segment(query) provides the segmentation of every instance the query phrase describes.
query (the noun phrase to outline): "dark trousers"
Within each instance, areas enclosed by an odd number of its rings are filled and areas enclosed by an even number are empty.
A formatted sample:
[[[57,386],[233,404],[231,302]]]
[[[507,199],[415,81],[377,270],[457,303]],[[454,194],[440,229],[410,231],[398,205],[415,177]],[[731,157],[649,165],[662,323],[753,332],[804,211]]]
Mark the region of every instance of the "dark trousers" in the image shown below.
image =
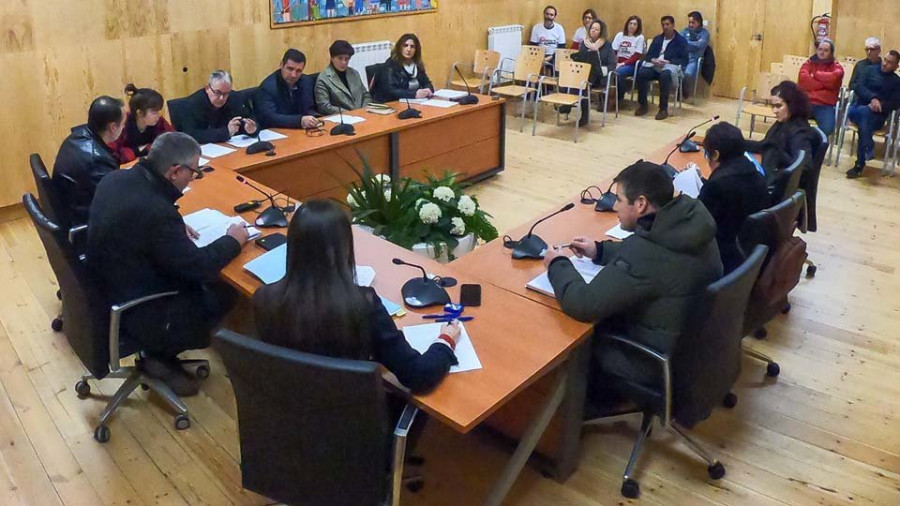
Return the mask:
[[[648,102],[647,98],[650,82],[655,80],[659,81],[660,95],[659,103],[660,105],[660,110],[668,110],[669,94],[672,88],[673,82],[673,77],[670,71],[661,71],[654,67],[650,66],[643,66],[638,72],[637,77],[638,101],[641,106],[646,106]]]
[[[172,359],[184,351],[207,348],[210,344],[211,334],[235,303],[237,293],[228,285],[218,282],[187,290],[180,290],[178,295],[157,300],[135,308],[131,314],[127,313],[123,316],[124,339],[129,340],[148,356],[160,359]]]
[[[873,151],[875,146],[874,137],[874,132],[880,129],[884,126],[886,119],[886,115],[873,112],[867,105],[854,105],[850,107],[849,118],[858,128],[857,165],[861,166],[865,165],[867,158],[867,153]]]

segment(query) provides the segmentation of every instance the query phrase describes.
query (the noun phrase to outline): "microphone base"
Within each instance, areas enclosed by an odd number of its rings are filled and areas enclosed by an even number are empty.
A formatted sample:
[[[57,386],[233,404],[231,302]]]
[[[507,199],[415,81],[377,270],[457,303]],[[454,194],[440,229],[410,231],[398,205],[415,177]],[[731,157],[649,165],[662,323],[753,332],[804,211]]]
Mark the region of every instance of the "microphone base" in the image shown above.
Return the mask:
[[[513,249],[512,256],[513,259],[543,259],[548,246],[546,242],[537,235],[532,234],[532,235],[524,237],[517,242]]]
[[[265,141],[258,141],[246,147],[246,154],[250,155],[262,152],[268,152],[274,150],[274,146],[271,142]]]
[[[478,97],[470,94],[459,98],[451,99],[451,101],[459,103],[461,105],[473,105],[478,103],[479,101]]]
[[[286,215],[282,209],[272,206],[262,212],[255,221],[255,226],[260,228],[281,227],[288,227],[288,221]]]
[[[339,135],[346,135],[350,136],[355,135],[355,128],[351,124],[342,123],[337,125],[330,130],[330,135],[334,136]]]
[[[422,308],[439,305],[441,306],[450,303],[450,298],[445,289],[433,281],[422,277],[416,277],[406,282],[401,289],[401,294],[406,305],[415,308]]]
[[[409,108],[411,109],[404,110],[398,113],[398,118],[402,120],[417,118],[421,118],[421,112],[418,110]]]
[[[682,153],[686,153],[699,152],[700,148],[697,143],[691,140],[687,140],[680,145],[679,151]]]
[[[610,212],[614,211],[614,206],[617,199],[617,195],[611,191],[607,191],[602,194],[601,198],[597,200],[595,207],[595,211],[600,212]]]
[[[666,171],[666,172],[670,177],[674,179],[678,172],[676,168],[670,164],[667,163],[660,166]]]

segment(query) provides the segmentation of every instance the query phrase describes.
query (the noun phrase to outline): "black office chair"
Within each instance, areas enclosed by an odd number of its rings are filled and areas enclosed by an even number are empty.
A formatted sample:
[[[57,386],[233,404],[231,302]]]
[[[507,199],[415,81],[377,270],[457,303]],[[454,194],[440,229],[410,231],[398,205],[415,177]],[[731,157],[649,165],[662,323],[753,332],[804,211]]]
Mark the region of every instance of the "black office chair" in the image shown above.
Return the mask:
[[[770,205],[775,205],[789,198],[796,192],[800,185],[800,181],[805,169],[807,163],[807,151],[801,150],[794,161],[787,167],[778,173],[774,182],[770,186],[769,190],[770,194]]]
[[[212,344],[221,356],[232,384],[237,402],[243,487],[277,501],[291,504],[344,505],[384,504],[390,492],[393,505],[399,504],[406,436],[418,410],[407,404],[394,432],[393,475],[387,475],[390,452],[390,425],[381,373],[378,363],[312,355],[254,340],[228,330],[219,330]]]
[[[120,324],[124,313],[144,303],[165,297],[174,296],[177,292],[161,293],[110,306],[105,299],[92,274],[70,245],[66,232],[47,218],[34,196],[29,193],[23,196],[23,203],[34,224],[53,270],[61,286],[63,297],[63,318],[67,322],[65,334],[70,345],[89,372],[76,383],[75,390],[81,399],[90,395],[89,379],[117,378],[125,380],[102,412],[93,437],[102,444],[110,439],[110,432],[107,422],[124,400],[139,386],[150,388],[162,397],[177,413],[174,420],[176,429],[183,430],[190,426],[187,407],[165,383],[143,373],[139,358],[134,366],[124,367],[119,363],[122,358],[138,352],[138,348],[124,336]],[[182,361],[186,365],[197,366],[197,376],[206,377],[209,373],[208,362],[204,360]]]
[[[29,159],[31,169],[41,207],[45,210],[46,215],[51,222],[59,224],[61,228],[66,229],[69,220],[63,218],[66,214],[50,176],[42,159],[38,153],[32,153]],[[63,329],[63,319],[61,313],[51,321],[51,327],[54,331],[58,332]],[[57,299],[62,300],[61,290],[57,290]]]
[[[660,366],[662,384],[655,388],[649,388],[643,384],[632,384],[623,379],[619,382],[625,395],[638,404],[638,410],[643,412],[641,428],[624,473],[621,493],[627,498],[637,498],[640,493],[639,483],[632,478],[635,465],[654,422],[658,420],[663,428],[674,431],[688,447],[708,464],[707,473],[714,481],[726,475],[724,466],[687,435],[686,430],[707,418],[714,407],[723,404],[731,408],[738,400],[730,391],[740,372],[744,314],[750,294],[762,266],[768,248],[760,244],[737,269],[709,286],[693,308],[686,331],[679,337],[671,357],[624,336],[615,334],[598,334],[595,338],[612,340],[650,358]],[[584,422],[589,425],[605,422],[603,417]]]
[[[387,64],[385,63],[378,63],[376,64],[365,66],[366,78],[369,91],[374,101],[379,102],[390,100],[382,100],[385,98],[381,89],[385,87],[383,71]]]
[[[800,227],[803,232],[817,232],[817,215],[816,211],[817,191],[821,171],[829,146],[827,136],[817,127],[813,127],[819,140],[819,144],[816,149],[813,159],[812,165],[808,171],[804,171],[800,179],[799,188],[805,192],[806,196],[806,202],[805,211],[803,217],[800,221]],[[806,273],[807,278],[814,278],[817,270],[816,265],[808,259]]]
[[[188,115],[189,104],[188,97],[182,97],[184,98],[171,99],[167,101],[167,105],[169,113],[169,118],[173,127],[174,127],[176,131],[184,132],[183,123],[183,119]]]
[[[805,196],[803,190],[798,190],[789,198],[777,205],[758,212],[748,217],[745,221],[738,236],[738,246],[745,255],[761,244],[768,247],[769,255],[766,259],[766,265],[777,249],[785,242],[793,236],[798,227],[798,220],[805,204]],[[791,308],[786,295],[783,300],[773,304],[763,301],[754,294],[748,304],[744,327],[745,335],[752,335],[760,340],[768,336],[764,326],[779,313],[788,313]],[[780,366],[769,357],[755,350],[745,349],[747,355],[767,363],[767,375],[774,378],[780,374]]]

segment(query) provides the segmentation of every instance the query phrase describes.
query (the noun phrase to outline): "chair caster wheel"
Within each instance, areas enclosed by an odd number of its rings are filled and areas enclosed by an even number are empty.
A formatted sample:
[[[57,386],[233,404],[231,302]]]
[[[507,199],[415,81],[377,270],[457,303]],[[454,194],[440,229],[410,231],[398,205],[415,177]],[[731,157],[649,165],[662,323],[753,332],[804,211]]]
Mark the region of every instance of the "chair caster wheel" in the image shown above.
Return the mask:
[[[772,362],[767,365],[767,369],[766,374],[769,377],[777,377],[780,373],[780,365],[774,362]]]
[[[806,273],[806,277],[810,279],[814,278],[816,274],[817,268],[815,265],[809,265],[807,268]]]
[[[707,469],[709,477],[714,480],[718,480],[725,476],[726,472],[725,467],[719,462],[717,462],[713,465],[708,467]]]
[[[177,430],[187,430],[190,426],[190,418],[186,415],[180,414],[175,417],[174,421],[174,425]]]
[[[52,320],[51,325],[52,330],[56,332],[59,332],[63,330],[63,322],[62,318],[58,317]]]
[[[723,400],[723,406],[729,409],[731,409],[735,407],[738,401],[737,397],[733,392],[729,392]]]
[[[420,491],[424,486],[424,479],[417,479],[404,484],[407,490],[412,493],[416,493]]]
[[[75,385],[75,390],[79,398],[85,398],[90,396],[91,390],[90,384],[83,380],[79,380]]]
[[[110,438],[111,434],[110,429],[105,425],[99,425],[94,432],[94,438],[97,442],[104,443],[108,442]]]
[[[791,311],[792,307],[790,303],[788,302],[782,307],[781,312],[783,314],[787,314]]]
[[[629,478],[623,481],[622,485],[621,490],[622,495],[628,498],[635,499],[640,496],[640,490],[639,483],[634,480]]]
[[[767,336],[767,330],[763,327],[761,327],[753,332],[753,337],[757,339],[765,339]]]
[[[195,372],[196,377],[200,379],[204,379],[208,378],[210,374],[210,370],[209,366],[203,365],[199,366],[198,366]]]

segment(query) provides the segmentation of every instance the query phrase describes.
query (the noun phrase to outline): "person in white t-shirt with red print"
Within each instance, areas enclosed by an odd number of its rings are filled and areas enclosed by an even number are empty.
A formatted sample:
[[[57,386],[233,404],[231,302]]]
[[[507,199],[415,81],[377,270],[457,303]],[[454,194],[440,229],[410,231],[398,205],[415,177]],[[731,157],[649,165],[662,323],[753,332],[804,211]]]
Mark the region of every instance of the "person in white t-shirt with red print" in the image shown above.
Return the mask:
[[[544,23],[533,26],[530,39],[531,44],[543,47],[545,52],[545,60],[548,64],[552,64],[556,49],[565,48],[566,40],[565,31],[562,25],[555,22],[557,15],[557,9],[551,5],[547,5],[543,11]]]
[[[612,49],[616,51],[617,55],[617,61],[616,72],[619,77],[619,82],[618,91],[620,104],[622,101],[626,91],[625,78],[633,78],[635,73],[635,68],[639,63],[642,56],[645,51],[645,38],[642,34],[642,21],[640,17],[633,15],[628,18],[624,26],[623,31],[618,33],[615,37],[612,44]]]

